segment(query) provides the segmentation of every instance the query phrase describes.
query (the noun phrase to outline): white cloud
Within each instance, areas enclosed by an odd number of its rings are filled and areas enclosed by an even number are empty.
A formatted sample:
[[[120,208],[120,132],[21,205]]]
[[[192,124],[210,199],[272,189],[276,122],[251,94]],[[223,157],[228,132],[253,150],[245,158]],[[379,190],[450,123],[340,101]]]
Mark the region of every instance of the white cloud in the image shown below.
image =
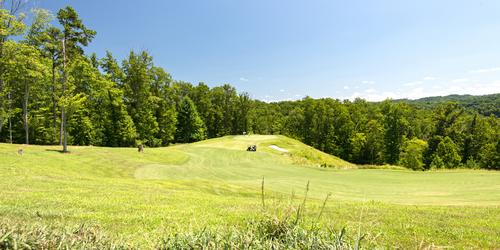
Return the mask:
[[[454,86],[450,86],[446,89],[450,92],[453,93],[464,93],[465,88],[463,87],[465,86],[455,85]]]
[[[422,87],[416,87],[418,88],[414,88],[409,91],[405,92],[407,93],[407,95],[403,97],[405,98],[412,99],[416,99],[421,98],[426,96],[426,93],[423,91],[426,90]]]
[[[250,80],[244,77],[240,77],[239,80],[242,81],[247,82]]]
[[[497,68],[488,68],[482,69],[472,70],[468,72],[474,74],[479,73],[488,73],[493,72],[500,71],[500,67],[495,67]]]
[[[454,83],[458,83],[467,82],[470,80],[466,78],[459,78],[461,79],[455,79],[451,81]]]
[[[478,84],[475,86],[468,86],[470,94],[477,95],[482,95],[496,93],[500,93],[500,81],[495,81],[497,82],[492,82],[484,84]]]
[[[340,97],[340,99],[346,99],[353,100],[359,97],[371,101],[382,101],[388,98],[397,99],[401,99],[405,98],[410,99],[415,99],[433,96],[444,96],[453,94],[457,94],[461,95],[465,94],[476,95],[483,95],[495,93],[500,93],[500,80],[496,81],[490,82],[482,82],[473,83],[470,81],[466,82],[462,81],[456,82],[451,82],[436,84],[432,84],[430,87],[425,85],[408,87],[401,90],[389,91],[382,91],[371,88],[367,89],[362,92],[355,91],[350,95]]]
[[[436,80],[439,78],[431,76],[427,76],[422,79],[425,81],[431,81]]]
[[[415,86],[420,85],[424,82],[420,81],[412,81],[414,82],[409,82],[402,85],[406,86]]]
[[[371,85],[377,83],[375,81],[367,80],[361,82],[364,84],[368,84]]]
[[[443,79],[434,82],[419,81],[411,82],[411,84],[404,84],[405,86],[386,87],[382,86],[362,86],[358,89],[353,86],[346,85],[336,89],[329,93],[321,92],[323,96],[312,96],[315,98],[338,98],[342,100],[346,99],[353,100],[356,98],[362,98],[369,101],[382,101],[388,98],[397,99],[415,99],[433,96],[444,96],[454,94],[458,94],[483,95],[495,93],[500,93],[500,79],[491,81],[481,80],[477,80],[470,78],[458,78],[446,81]],[[267,95],[261,99],[266,102],[275,102],[289,100],[298,100],[304,97],[305,95],[291,93],[281,88],[280,92],[285,92],[278,96]]]
[[[266,95],[263,97],[259,98],[259,100],[265,102],[269,103],[274,102],[289,101],[293,101],[302,99],[302,98],[306,96],[301,94],[294,94],[296,95],[287,94],[290,96],[276,96]]]
[[[465,94],[476,95],[483,95],[495,93],[500,93],[500,80],[495,82],[485,83],[478,83],[472,84],[469,82],[464,82],[452,83],[437,85],[433,86],[429,88],[415,88],[409,91],[405,92],[406,94],[397,98],[403,98],[416,99],[424,97],[435,96],[444,96],[453,94],[457,94],[461,95]]]
[[[263,99],[261,99],[261,101],[266,102],[268,103],[277,101],[276,98],[273,97],[269,95],[265,95]]]
[[[361,98],[365,99],[369,101],[382,101],[388,98],[396,99],[399,95],[400,94],[389,91],[386,91],[379,93],[377,91],[372,93],[366,93],[366,90],[365,93],[355,92],[350,96],[344,96],[339,99],[348,99],[352,101],[353,100],[357,98]]]
[[[357,92],[355,92],[350,96],[344,96],[339,99],[345,100],[346,99],[353,100],[358,97],[361,97],[362,96],[361,93]]]

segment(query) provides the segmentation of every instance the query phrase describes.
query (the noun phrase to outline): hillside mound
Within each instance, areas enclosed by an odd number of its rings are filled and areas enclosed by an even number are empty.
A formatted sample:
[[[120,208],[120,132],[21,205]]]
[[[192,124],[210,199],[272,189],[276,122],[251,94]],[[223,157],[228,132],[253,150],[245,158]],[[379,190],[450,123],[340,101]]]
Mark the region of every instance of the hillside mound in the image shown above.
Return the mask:
[[[257,152],[264,152],[280,156],[293,164],[337,168],[354,168],[356,165],[343,160],[338,157],[322,152],[299,141],[282,135],[240,135],[236,136],[227,136],[219,138],[207,140],[192,144],[193,147],[202,147],[226,149],[239,150],[244,150],[251,145],[257,145]]]

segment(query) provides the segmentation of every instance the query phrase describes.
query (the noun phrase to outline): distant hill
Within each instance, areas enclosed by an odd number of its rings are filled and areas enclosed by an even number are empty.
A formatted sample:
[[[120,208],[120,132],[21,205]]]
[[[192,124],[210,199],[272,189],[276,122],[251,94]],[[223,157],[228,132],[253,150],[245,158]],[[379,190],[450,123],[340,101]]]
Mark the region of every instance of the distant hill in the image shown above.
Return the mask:
[[[439,104],[449,102],[456,102],[461,106],[469,110],[474,111],[486,116],[495,115],[496,117],[500,117],[500,93],[495,94],[485,95],[480,96],[468,95],[451,95],[445,96],[427,97],[419,99],[414,100],[402,99],[395,100],[395,101],[404,102],[418,106],[424,108],[431,108]]]

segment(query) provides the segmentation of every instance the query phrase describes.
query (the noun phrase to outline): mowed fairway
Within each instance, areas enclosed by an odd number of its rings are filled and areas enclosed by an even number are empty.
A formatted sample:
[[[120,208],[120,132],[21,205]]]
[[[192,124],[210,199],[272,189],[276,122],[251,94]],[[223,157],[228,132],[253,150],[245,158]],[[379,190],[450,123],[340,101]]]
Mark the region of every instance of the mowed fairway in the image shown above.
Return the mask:
[[[315,218],[326,194],[332,194],[320,223],[340,229],[345,226],[351,234],[366,233],[365,245],[410,248],[437,246],[500,248],[500,172],[466,170],[418,172],[403,170],[360,169],[335,157],[324,154],[294,140],[281,136],[262,136],[254,135],[227,137],[165,148],[146,149],[142,155],[132,148],[71,147],[71,154],[61,154],[55,146],[28,146],[0,144],[0,221],[10,223],[66,226],[84,223],[97,225],[114,237],[145,247],[169,230],[187,231],[206,227],[223,227],[242,224],[246,219],[258,216],[261,211],[261,199],[260,192],[262,176],[265,180],[266,202],[274,207],[284,207],[301,202],[307,182],[311,182],[306,214]],[[246,146],[257,144],[258,152],[245,152]],[[17,148],[24,148],[25,154],[21,156],[17,154]],[[320,168],[323,163],[339,168]],[[289,152],[272,149],[272,144]]]

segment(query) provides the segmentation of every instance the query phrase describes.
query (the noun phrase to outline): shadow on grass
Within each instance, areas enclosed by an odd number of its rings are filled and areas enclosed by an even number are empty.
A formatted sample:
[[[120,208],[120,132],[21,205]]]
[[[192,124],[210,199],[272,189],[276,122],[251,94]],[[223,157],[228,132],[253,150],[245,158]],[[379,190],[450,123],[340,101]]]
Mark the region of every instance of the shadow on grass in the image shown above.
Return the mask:
[[[45,151],[54,152],[56,152],[64,154],[69,154],[70,152],[71,151],[64,152],[63,150],[49,149],[45,149]]]

